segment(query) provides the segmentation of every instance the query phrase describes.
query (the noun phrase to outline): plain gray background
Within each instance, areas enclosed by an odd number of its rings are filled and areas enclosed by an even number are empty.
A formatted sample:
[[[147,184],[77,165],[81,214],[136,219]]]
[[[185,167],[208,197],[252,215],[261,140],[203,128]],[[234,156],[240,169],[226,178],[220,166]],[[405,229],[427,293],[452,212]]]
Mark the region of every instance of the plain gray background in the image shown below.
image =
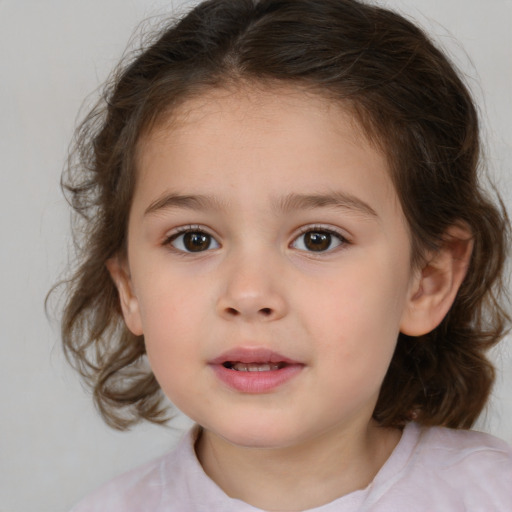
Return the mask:
[[[183,2],[158,0],[0,0],[0,77],[1,233],[0,264],[1,272],[0,315],[2,334],[1,353],[0,512],[63,512],[100,483],[173,447],[188,423],[180,418],[172,430],[145,425],[127,433],[113,432],[103,425],[75,374],[66,365],[61,354],[58,325],[44,317],[44,296],[65,269],[70,242],[68,210],[59,190],[59,180],[79,110],[85,98],[100,85],[117,62],[135,28],[143,18],[182,9]],[[512,0],[390,0],[381,2],[412,16],[440,41],[466,75],[482,110],[489,162],[508,206],[512,209],[512,93]],[[477,426],[512,442],[512,346],[508,339],[492,354],[501,372],[488,410]]]

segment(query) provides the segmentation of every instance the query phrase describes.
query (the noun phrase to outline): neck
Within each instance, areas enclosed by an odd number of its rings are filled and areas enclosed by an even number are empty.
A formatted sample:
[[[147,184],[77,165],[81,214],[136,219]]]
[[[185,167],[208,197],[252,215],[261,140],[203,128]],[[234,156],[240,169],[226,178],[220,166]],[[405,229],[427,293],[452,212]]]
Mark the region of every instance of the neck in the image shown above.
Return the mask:
[[[236,446],[213,433],[204,430],[196,445],[197,455],[206,473],[229,496],[266,510],[295,511],[317,507],[330,502],[337,498],[368,486],[396,446],[401,434],[399,430],[380,428],[372,420],[365,428],[325,433],[314,440],[288,447],[267,449]]]

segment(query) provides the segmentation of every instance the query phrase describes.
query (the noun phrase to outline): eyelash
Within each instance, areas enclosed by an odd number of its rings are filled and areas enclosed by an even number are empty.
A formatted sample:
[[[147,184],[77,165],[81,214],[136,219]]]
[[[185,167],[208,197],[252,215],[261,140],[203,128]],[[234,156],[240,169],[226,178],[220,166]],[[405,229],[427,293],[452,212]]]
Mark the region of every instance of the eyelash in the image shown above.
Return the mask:
[[[337,231],[321,226],[306,226],[300,230],[299,234],[294,238],[289,247],[294,248],[303,252],[314,254],[322,254],[330,252],[347,245],[350,244],[349,240]],[[199,226],[191,225],[177,228],[177,231],[166,237],[162,244],[164,246],[169,246],[175,251],[182,254],[189,254],[200,253],[220,248],[220,244],[215,237]],[[301,237],[308,234],[325,235],[329,236],[328,243],[328,247],[324,249],[320,245],[324,240],[320,239],[319,242],[318,250],[297,247],[297,244]],[[173,244],[182,237],[184,237],[188,234],[207,236],[207,245],[204,249],[198,246],[198,250],[187,250],[184,244],[185,240],[181,242],[182,248]],[[338,243],[332,248],[333,238],[337,239]],[[215,245],[212,249],[212,244]]]
[[[296,248],[301,251],[313,254],[323,254],[332,252],[337,249],[341,249],[345,246],[350,244],[350,242],[347,238],[337,231],[323,226],[306,226],[300,230],[299,235],[294,238],[290,245],[291,248],[300,238],[309,233],[316,234],[323,234],[328,235],[331,239],[329,242],[329,247],[324,250],[317,250],[319,251]],[[332,243],[332,237],[338,240],[338,244],[331,248]]]
[[[179,228],[172,234],[165,238],[162,245],[170,247],[175,251],[182,254],[191,254],[205,252],[212,249],[211,246],[213,242],[216,245],[215,249],[219,248],[220,246],[219,242],[215,239],[216,238],[199,226],[189,225],[191,226],[184,226]],[[181,237],[184,237],[188,234],[203,235],[208,238],[208,245],[205,249],[201,249],[196,251],[186,249],[183,244],[184,240],[182,242],[184,249],[175,246],[173,243]]]

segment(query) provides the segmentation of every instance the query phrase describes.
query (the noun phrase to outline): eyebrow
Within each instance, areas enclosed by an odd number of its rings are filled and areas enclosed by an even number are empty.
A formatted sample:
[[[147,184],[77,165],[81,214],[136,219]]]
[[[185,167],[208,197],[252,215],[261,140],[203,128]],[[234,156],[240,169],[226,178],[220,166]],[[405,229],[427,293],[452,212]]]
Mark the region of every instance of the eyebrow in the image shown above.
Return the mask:
[[[373,217],[378,218],[378,214],[369,204],[353,195],[342,192],[334,192],[327,194],[289,194],[278,203],[278,208],[285,212],[303,209],[310,209],[330,207],[338,208],[359,213],[369,217]]]
[[[298,210],[332,207],[355,212],[370,217],[378,218],[378,215],[372,207],[362,200],[350,194],[342,192],[334,192],[327,194],[298,194],[292,193],[277,201],[274,206],[278,211],[287,212]],[[168,193],[152,202],[145,210],[144,216],[156,213],[162,210],[173,209],[203,210],[224,209],[226,205],[213,196],[205,195],[183,195],[172,193]]]
[[[173,208],[195,210],[202,210],[221,209],[225,207],[221,202],[212,196],[202,195],[183,195],[171,193],[168,193],[152,202],[145,210],[144,215],[152,214],[162,210],[173,209]]]

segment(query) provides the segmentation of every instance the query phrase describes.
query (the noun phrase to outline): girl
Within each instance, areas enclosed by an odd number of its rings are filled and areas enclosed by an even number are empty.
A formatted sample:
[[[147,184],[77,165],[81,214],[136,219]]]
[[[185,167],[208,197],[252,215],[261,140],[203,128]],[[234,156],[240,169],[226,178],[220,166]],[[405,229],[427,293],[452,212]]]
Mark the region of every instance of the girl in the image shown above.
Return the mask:
[[[81,215],[80,263],[72,279],[63,321],[63,340],[69,358],[93,389],[96,403],[108,424],[123,429],[142,419],[163,423],[166,418],[162,392],[197,424],[174,452],[114,480],[76,507],[75,512],[316,510],[321,511],[504,511],[512,509],[512,451],[503,441],[468,430],[488,400],[494,370],[483,354],[503,337],[508,319],[499,301],[508,227],[505,211],[487,198],[480,186],[478,122],[472,98],[449,62],[418,28],[393,12],[351,0],[212,0],[201,3],[180,21],[168,27],[115,78],[106,97],[82,125],[74,161],[64,181],[74,210]]]

